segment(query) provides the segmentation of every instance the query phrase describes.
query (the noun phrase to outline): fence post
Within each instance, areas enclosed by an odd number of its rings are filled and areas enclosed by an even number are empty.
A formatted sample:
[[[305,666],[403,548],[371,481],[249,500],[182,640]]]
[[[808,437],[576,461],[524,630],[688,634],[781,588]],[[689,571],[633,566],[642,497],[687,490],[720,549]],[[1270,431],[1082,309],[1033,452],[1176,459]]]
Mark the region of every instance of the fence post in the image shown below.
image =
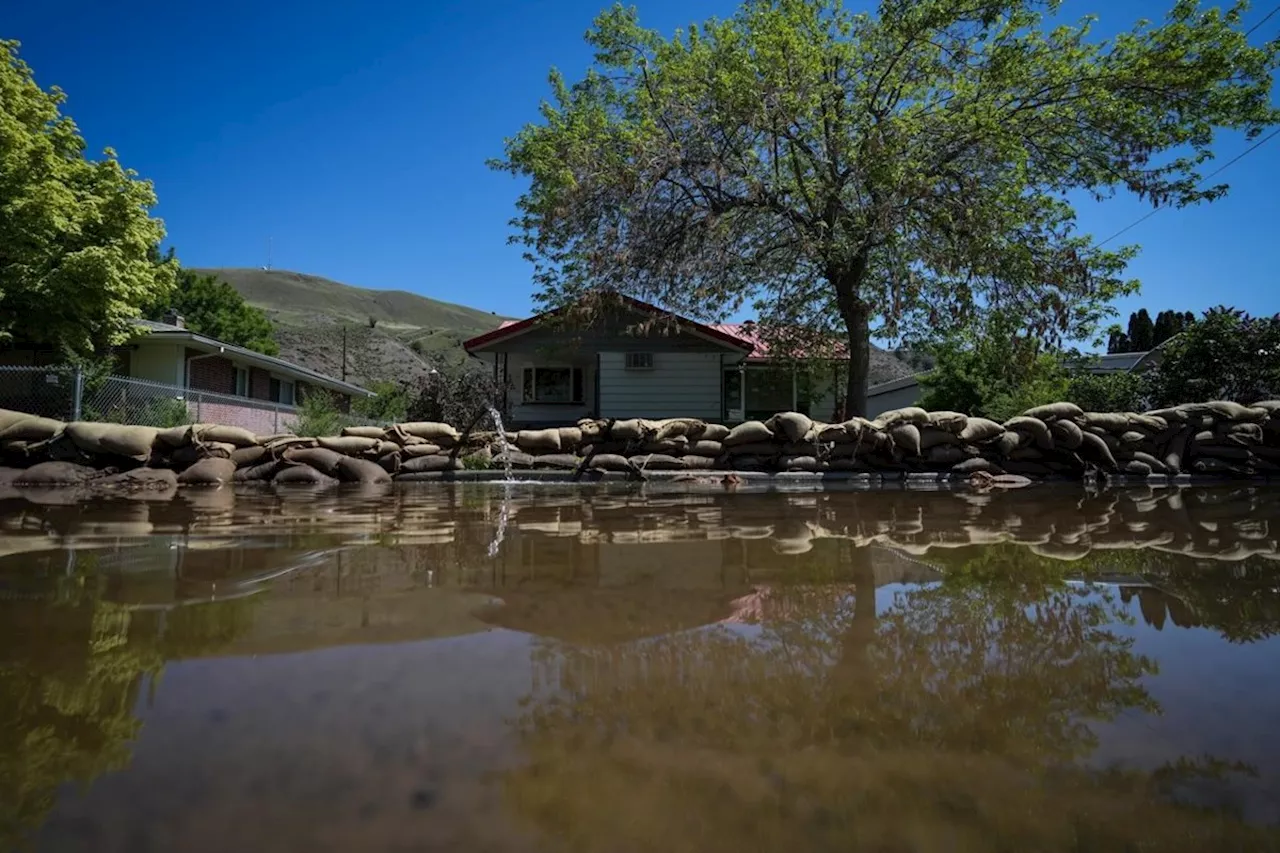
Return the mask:
[[[273,415],[273,430],[272,428],[273,435],[279,433],[279,409],[273,405],[272,409]]]
[[[72,421],[80,421],[82,417],[82,400],[84,388],[83,368],[77,365],[73,370]]]
[[[203,423],[202,412],[202,397],[198,392],[195,394],[196,410],[195,419],[197,423]]]

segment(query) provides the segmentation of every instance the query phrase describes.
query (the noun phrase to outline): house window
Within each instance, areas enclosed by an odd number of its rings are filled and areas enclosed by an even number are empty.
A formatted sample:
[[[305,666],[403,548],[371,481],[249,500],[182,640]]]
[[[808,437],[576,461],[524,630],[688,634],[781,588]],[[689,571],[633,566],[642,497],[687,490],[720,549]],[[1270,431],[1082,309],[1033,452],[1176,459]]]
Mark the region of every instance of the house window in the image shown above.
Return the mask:
[[[630,370],[651,370],[654,366],[654,357],[653,353],[647,352],[628,352],[625,357],[625,369]]]
[[[236,368],[235,375],[235,395],[245,397],[249,397],[249,370],[245,368]]]
[[[270,380],[270,398],[274,401],[286,405],[294,405],[295,399],[295,385],[293,382],[272,377]]]
[[[523,403],[582,404],[584,399],[583,390],[584,386],[582,369],[575,367],[539,367],[523,369]]]

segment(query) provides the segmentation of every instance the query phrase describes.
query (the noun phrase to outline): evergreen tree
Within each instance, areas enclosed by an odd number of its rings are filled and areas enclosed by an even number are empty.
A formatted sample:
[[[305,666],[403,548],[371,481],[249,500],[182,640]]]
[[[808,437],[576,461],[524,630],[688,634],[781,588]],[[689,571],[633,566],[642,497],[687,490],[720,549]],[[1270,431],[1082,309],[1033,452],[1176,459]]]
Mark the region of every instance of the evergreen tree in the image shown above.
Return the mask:
[[[1177,324],[1181,316],[1170,310],[1160,311],[1156,318],[1154,327],[1153,346],[1157,346],[1177,333]]]
[[[1129,352],[1143,352],[1151,349],[1153,345],[1154,333],[1154,325],[1147,310],[1143,308],[1130,316],[1128,328]]]

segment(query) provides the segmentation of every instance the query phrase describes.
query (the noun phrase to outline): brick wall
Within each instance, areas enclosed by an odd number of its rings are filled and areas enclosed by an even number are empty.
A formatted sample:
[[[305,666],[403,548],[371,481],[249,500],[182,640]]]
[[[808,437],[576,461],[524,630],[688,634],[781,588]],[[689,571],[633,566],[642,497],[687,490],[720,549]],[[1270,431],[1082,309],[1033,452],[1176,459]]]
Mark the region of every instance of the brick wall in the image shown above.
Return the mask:
[[[235,394],[235,369],[232,361],[220,356],[211,356],[190,362],[187,367],[190,376],[189,387],[195,390],[202,390],[225,394]],[[187,360],[203,355],[200,351],[188,348],[184,354]]]
[[[189,409],[192,416],[201,422],[241,427],[260,435],[265,435],[286,431],[287,425],[297,420],[297,414],[290,410],[276,411],[219,402],[215,403],[207,401],[200,401],[198,412],[195,401],[189,402]]]
[[[250,376],[250,397],[254,399],[265,400],[270,400],[270,374],[265,370],[256,367],[251,369]]]

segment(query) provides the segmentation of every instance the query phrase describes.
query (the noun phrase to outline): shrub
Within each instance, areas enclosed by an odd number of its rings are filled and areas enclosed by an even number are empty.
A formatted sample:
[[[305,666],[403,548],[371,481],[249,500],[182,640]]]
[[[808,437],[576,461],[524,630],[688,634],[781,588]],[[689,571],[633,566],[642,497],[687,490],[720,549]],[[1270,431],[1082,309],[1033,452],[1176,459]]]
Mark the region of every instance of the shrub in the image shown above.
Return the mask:
[[[1280,316],[1255,318],[1242,311],[1220,306],[1206,312],[1204,316],[1166,343],[1161,350],[1160,362],[1150,375],[1150,396],[1154,405],[1161,406],[1218,399],[1228,399],[1246,403],[1280,396]]]
[[[324,391],[314,390],[304,396],[297,408],[298,419],[285,425],[289,430],[300,436],[329,436],[338,434],[344,426],[349,425],[350,421],[339,409],[333,396]]]
[[[453,367],[439,364],[436,369],[418,385],[408,406],[407,416],[409,420],[437,421],[451,424],[459,428],[466,428],[484,416],[495,405],[505,417],[505,386],[495,382],[490,372],[468,366]]]
[[[374,392],[374,397],[353,400],[352,408],[353,414],[369,420],[385,423],[392,423],[405,420],[413,394],[407,385],[390,381],[379,381],[368,384],[369,390]]]
[[[1142,374],[1127,372],[1096,374],[1081,370],[1073,373],[1069,381],[1065,399],[1088,411],[1109,412],[1141,411],[1147,408],[1148,379]]]

